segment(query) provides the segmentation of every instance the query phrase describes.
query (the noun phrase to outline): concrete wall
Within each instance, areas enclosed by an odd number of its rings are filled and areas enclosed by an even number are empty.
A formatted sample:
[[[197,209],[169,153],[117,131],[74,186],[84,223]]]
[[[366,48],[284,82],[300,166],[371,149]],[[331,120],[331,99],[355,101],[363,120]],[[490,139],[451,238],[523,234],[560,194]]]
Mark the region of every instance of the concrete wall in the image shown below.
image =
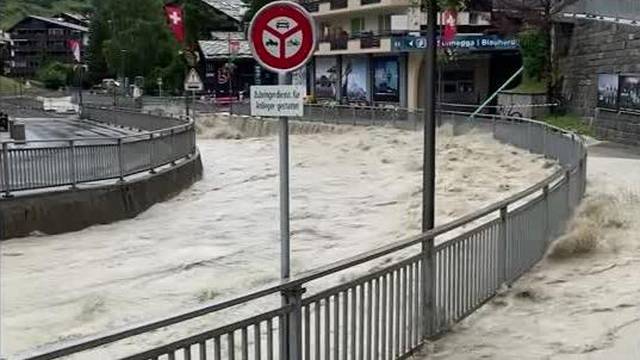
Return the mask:
[[[132,218],[144,211],[156,203],[167,200],[190,186],[202,177],[202,167],[200,155],[199,154],[178,165],[158,172],[158,174],[129,182],[84,189],[59,191],[20,196],[0,201],[0,240],[26,236],[35,231],[47,234],[56,234],[80,230],[92,225],[109,223],[120,220]]]
[[[166,129],[183,125],[188,123],[185,119],[164,116],[160,116],[133,111],[105,109],[89,106],[85,106],[82,110],[82,118],[104,123],[151,131]]]
[[[563,78],[562,87],[563,95],[568,102],[569,110],[578,114],[593,117],[597,102],[597,81],[599,73],[640,73],[640,27],[583,20],[578,22],[574,25],[568,24],[558,24],[555,28],[556,38],[557,38],[555,50],[558,57],[559,73]]]
[[[593,124],[596,132],[597,137],[625,144],[631,145],[640,146],[640,114],[636,113],[620,112],[604,109],[597,109]]]

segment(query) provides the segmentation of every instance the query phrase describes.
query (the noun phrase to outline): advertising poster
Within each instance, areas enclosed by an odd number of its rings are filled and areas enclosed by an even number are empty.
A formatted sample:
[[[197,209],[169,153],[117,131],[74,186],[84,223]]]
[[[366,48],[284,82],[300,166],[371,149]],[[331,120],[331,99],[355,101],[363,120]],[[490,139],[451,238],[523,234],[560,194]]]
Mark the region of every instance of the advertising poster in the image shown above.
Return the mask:
[[[307,68],[308,67],[304,66],[300,68],[299,69],[292,72],[292,85],[302,86],[304,89],[304,93],[306,96],[307,92]]]
[[[367,80],[367,57],[347,57],[342,60],[343,62],[342,95],[344,94],[349,102],[364,103],[368,103]]]
[[[616,109],[618,105],[619,78],[617,74],[599,74],[598,79],[598,107]]]
[[[337,94],[338,79],[337,60],[335,57],[315,57],[315,82],[316,98],[330,98],[335,99]]]
[[[620,76],[619,84],[620,88],[620,98],[619,103],[621,108],[636,110],[640,110],[640,75],[628,75],[624,76]]]
[[[383,58],[373,58],[374,76],[374,95],[373,97],[374,101],[385,102],[399,102],[399,66],[398,59],[394,57],[387,57]]]

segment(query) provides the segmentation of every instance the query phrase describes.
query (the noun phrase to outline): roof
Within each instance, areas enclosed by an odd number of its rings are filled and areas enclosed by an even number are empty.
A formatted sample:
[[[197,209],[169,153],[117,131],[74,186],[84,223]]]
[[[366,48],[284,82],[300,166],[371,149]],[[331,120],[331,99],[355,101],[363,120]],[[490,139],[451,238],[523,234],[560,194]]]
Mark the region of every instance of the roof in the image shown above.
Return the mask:
[[[245,34],[242,32],[233,32],[217,31],[213,31],[209,34],[211,34],[211,39],[214,40],[230,40],[228,39],[237,40],[245,40]]]
[[[18,25],[27,19],[31,18],[34,19],[50,23],[56,25],[83,32],[88,32],[89,28],[85,27],[51,18],[44,17],[32,15],[29,15],[11,27],[8,31],[10,32]]]
[[[205,3],[239,22],[242,22],[244,13],[246,12],[247,8],[245,4],[242,0],[201,0]]]
[[[199,41],[199,46],[203,54],[206,59],[221,59],[230,57],[228,40],[209,40],[205,41]],[[240,47],[239,51],[236,57],[243,58],[251,58],[252,54],[250,48],[248,40],[238,40]]]

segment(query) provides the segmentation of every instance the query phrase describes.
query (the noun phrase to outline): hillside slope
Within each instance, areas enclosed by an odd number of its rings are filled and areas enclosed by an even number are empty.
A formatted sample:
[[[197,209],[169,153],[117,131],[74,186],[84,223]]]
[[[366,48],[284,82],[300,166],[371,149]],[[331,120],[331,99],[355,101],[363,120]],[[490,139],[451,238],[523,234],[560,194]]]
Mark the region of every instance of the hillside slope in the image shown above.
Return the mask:
[[[89,10],[91,6],[90,0],[2,0],[0,3],[0,29],[7,29],[26,15],[31,14],[45,16],[50,16],[60,12],[70,12],[83,13]]]

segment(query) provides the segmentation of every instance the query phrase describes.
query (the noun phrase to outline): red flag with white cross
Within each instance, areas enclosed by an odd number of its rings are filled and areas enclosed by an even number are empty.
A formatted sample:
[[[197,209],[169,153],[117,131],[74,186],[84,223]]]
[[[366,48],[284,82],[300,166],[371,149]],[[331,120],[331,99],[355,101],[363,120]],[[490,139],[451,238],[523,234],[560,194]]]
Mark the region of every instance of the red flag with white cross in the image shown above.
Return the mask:
[[[185,36],[184,15],[183,10],[181,6],[176,4],[168,4],[164,6],[165,13],[168,23],[169,27],[177,41],[182,44],[183,44],[185,40]]]
[[[443,18],[443,22],[444,28],[442,39],[445,44],[449,43],[455,40],[457,33],[457,11],[449,9],[442,14]]]

